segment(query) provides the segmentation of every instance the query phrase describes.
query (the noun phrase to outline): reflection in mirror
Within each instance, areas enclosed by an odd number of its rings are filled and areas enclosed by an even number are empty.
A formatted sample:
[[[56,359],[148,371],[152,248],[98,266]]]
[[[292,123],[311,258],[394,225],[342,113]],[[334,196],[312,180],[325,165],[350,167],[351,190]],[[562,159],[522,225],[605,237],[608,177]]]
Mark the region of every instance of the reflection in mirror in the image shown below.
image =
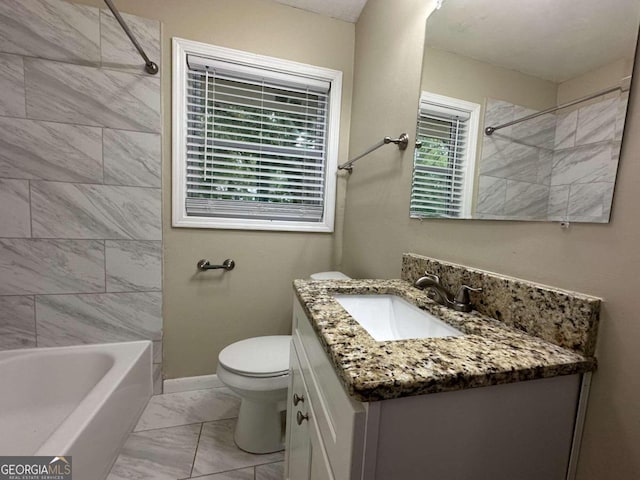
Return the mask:
[[[640,14],[640,0],[540,0],[533,2],[518,0],[445,0],[441,8],[434,11],[427,23],[421,99],[418,115],[418,139],[423,145],[416,149],[411,201],[411,217],[416,218],[432,217],[608,223],[609,219],[625,118]],[[484,131],[486,127],[499,127],[488,136]],[[548,111],[527,120],[520,119]]]

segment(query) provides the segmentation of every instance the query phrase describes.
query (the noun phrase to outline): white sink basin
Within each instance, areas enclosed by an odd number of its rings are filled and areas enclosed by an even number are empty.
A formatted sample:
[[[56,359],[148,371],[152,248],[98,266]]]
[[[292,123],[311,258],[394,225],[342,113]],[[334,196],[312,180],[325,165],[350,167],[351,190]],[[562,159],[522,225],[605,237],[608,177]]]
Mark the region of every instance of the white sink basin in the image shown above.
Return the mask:
[[[398,296],[392,295],[348,295],[340,294],[333,296],[340,304],[376,341],[381,341],[426,338],[460,336],[464,334],[429,313],[420,309]]]

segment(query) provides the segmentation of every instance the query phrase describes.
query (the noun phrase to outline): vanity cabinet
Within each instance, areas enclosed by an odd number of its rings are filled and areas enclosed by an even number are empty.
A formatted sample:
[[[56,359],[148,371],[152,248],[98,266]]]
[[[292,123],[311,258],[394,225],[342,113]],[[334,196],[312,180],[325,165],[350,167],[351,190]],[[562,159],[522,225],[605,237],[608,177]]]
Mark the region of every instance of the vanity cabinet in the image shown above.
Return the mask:
[[[296,298],[294,304],[290,383],[288,391],[285,477],[290,480],[349,480],[353,479],[378,480],[458,480],[462,479],[487,480],[566,480],[569,463],[581,376],[571,375],[442,393],[409,396],[374,402],[359,402],[346,392],[301,305]]]

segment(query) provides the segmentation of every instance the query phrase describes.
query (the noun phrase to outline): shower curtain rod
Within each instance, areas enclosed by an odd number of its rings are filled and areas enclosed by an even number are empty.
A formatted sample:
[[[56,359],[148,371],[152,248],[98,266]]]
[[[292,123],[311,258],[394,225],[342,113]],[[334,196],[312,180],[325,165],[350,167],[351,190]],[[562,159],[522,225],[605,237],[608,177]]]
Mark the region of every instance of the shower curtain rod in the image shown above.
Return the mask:
[[[104,0],[116,19],[131,41],[145,62],[145,69],[147,73],[154,75],[158,73],[159,69],[157,64],[150,60],[141,46],[133,34],[115,6],[111,0]]]
[[[602,90],[590,95],[565,103],[561,105],[544,110],[497,126],[489,126],[485,128],[484,133],[488,136],[492,135],[497,130],[516,124],[533,119],[546,114],[581,103],[618,90],[625,91],[629,89],[629,86],[623,86],[622,84],[617,86]],[[631,79],[631,76],[627,76],[622,79],[623,82]]]

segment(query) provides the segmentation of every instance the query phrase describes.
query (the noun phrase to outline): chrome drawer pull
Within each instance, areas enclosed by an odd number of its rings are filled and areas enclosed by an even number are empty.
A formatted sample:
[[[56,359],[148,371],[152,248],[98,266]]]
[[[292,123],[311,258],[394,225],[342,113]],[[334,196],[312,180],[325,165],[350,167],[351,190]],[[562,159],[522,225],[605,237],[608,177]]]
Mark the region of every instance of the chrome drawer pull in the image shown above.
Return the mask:
[[[296,416],[296,420],[298,425],[301,425],[303,421],[307,420],[308,422],[309,418],[308,414],[304,415],[303,415],[301,411],[298,411]]]
[[[293,398],[293,405],[296,406],[301,402],[304,402],[305,400],[304,395],[299,395],[294,393]]]

